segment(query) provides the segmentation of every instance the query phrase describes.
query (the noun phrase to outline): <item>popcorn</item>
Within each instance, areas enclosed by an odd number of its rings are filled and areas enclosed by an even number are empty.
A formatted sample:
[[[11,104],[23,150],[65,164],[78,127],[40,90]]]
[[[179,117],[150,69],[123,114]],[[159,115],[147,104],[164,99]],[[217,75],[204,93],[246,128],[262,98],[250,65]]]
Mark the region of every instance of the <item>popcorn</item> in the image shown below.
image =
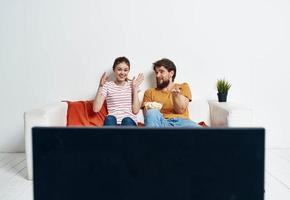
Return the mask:
[[[157,102],[145,102],[144,105],[146,109],[156,109],[160,110],[162,108],[162,104]]]

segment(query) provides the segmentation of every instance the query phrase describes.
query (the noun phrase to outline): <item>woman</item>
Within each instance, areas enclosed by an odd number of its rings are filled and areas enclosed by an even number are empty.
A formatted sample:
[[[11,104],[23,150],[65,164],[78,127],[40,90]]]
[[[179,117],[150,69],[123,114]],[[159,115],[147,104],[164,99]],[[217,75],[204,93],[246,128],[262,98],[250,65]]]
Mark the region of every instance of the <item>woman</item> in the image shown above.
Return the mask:
[[[108,114],[104,121],[104,126],[113,126],[117,125],[132,126],[137,126],[137,119],[136,115],[140,109],[140,102],[138,96],[138,88],[144,79],[143,74],[139,74],[137,78],[134,77],[132,81],[128,81],[128,74],[130,70],[130,64],[129,60],[125,57],[119,57],[114,60],[113,69],[115,77],[115,81],[107,81],[108,76],[104,72],[100,80],[99,86],[94,102],[93,108],[94,112],[99,112],[105,100],[106,100],[108,110]]]

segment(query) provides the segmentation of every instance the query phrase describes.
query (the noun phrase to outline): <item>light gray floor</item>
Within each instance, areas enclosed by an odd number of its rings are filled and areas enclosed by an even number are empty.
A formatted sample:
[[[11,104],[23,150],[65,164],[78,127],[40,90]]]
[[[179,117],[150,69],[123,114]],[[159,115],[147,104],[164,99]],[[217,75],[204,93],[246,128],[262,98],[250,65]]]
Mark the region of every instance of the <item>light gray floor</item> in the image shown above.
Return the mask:
[[[32,181],[29,181],[26,179],[27,175],[27,171],[24,153],[0,153],[0,200],[33,200]],[[265,200],[290,200],[290,149],[266,149],[266,161],[265,184]]]

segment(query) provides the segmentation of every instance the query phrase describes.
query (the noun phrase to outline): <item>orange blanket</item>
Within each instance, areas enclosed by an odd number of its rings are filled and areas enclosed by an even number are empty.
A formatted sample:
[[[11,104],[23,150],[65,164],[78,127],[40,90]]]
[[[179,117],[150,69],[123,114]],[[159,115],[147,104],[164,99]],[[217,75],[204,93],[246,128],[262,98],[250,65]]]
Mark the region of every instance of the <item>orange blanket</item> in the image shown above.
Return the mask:
[[[102,107],[100,112],[96,113],[93,110],[93,100],[89,100],[91,101],[77,101],[73,102],[69,101],[65,101],[68,103],[67,118],[67,126],[99,126],[97,127],[103,126],[104,119],[108,112],[107,111],[107,107],[105,102]]]

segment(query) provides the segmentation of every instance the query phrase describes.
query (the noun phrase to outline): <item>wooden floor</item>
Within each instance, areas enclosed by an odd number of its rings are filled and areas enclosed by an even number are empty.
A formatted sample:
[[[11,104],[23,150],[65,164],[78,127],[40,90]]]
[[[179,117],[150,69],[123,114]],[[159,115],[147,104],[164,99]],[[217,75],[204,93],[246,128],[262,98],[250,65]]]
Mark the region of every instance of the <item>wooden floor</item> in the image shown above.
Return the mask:
[[[0,200],[33,200],[33,190],[32,181],[27,181],[27,173],[26,162],[24,153],[0,153]],[[265,187],[265,200],[290,200],[290,149],[267,149],[266,152]]]

